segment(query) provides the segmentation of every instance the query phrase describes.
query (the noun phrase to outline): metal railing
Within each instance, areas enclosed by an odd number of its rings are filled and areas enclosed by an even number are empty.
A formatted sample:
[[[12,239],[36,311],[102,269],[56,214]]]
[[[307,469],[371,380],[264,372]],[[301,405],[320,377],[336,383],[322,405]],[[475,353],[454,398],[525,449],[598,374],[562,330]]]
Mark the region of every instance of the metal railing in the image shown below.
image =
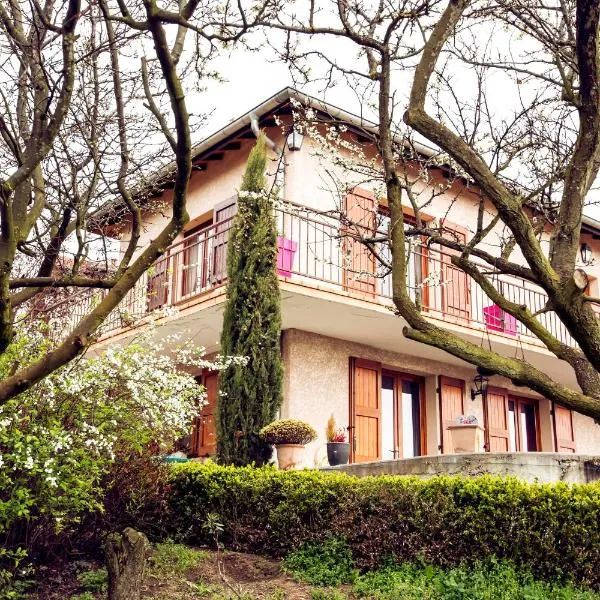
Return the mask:
[[[370,301],[390,305],[392,297],[391,277],[349,228],[336,216],[286,202],[275,210],[279,245],[278,268],[280,275],[290,279]],[[226,259],[229,234],[233,218],[201,230],[171,247],[139,281],[102,325],[103,335],[132,326],[136,321],[158,309],[179,306],[223,285],[226,279]],[[451,264],[451,256],[441,250],[417,244],[407,249],[408,269],[407,284],[411,297],[419,302],[424,313],[431,317],[482,332],[500,334],[515,340],[524,338],[533,343],[541,343],[527,328],[499,309],[476,283],[460,269]],[[541,311],[546,305],[548,295],[536,285],[518,278],[490,274],[489,280],[508,300],[527,307],[533,312]],[[574,341],[555,313],[547,310],[536,317],[546,329],[562,342],[575,346]],[[73,324],[106,292],[98,291],[83,296],[73,304],[69,317]],[[389,248],[380,245],[377,249],[383,258],[389,257]]]

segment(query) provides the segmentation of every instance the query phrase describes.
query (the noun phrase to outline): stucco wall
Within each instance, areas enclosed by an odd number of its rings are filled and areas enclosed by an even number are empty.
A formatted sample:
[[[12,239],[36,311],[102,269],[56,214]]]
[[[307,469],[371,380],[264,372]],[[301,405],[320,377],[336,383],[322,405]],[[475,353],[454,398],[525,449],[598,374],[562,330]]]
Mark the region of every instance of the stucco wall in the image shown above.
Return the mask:
[[[305,464],[309,467],[326,465],[325,427],[328,417],[333,414],[339,426],[346,427],[349,422],[349,358],[355,357],[377,361],[388,368],[425,377],[425,404],[427,428],[426,446],[428,454],[437,454],[440,440],[439,410],[436,389],[438,375],[442,374],[446,376],[465,380],[467,384],[467,396],[465,400],[465,412],[477,416],[479,422],[483,424],[483,408],[480,396],[473,402],[469,396],[469,385],[475,374],[473,369],[429,360],[424,358],[386,351],[371,347],[295,329],[284,331],[283,348],[285,364],[285,383],[284,402],[281,413],[283,418],[292,417],[308,421],[317,431],[320,437],[307,447]],[[491,377],[490,385],[505,388],[522,397],[539,398],[541,451],[551,452],[555,449],[550,402],[513,385],[509,381],[499,377]],[[578,453],[600,454],[600,428],[589,418],[575,413],[574,418],[576,448]]]

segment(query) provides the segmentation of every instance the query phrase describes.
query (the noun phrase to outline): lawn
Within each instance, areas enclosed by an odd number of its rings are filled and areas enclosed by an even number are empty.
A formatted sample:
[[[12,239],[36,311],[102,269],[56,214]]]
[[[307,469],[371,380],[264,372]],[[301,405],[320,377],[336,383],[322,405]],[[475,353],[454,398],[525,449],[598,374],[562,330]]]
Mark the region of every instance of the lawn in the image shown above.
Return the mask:
[[[248,554],[197,549],[179,544],[165,543],[155,546],[149,561],[143,596],[146,600],[184,600],[200,598],[219,600],[354,600],[365,598],[382,600],[600,600],[600,594],[581,590],[569,586],[536,581],[530,576],[518,572],[506,563],[494,562],[461,569],[445,570],[423,564],[390,565],[377,571],[361,574],[353,568],[350,556],[341,545],[333,542],[323,547],[305,547],[293,553],[283,562]],[[24,597],[33,600],[100,600],[106,598],[106,572],[100,565],[85,561],[75,561],[41,571],[37,585]]]

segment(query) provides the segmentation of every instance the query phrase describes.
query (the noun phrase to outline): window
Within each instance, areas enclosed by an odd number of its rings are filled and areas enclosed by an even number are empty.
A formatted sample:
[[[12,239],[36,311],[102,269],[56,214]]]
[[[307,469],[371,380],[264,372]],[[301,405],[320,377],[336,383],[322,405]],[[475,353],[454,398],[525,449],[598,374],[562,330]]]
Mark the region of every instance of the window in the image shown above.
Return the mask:
[[[510,451],[531,452],[539,451],[538,432],[537,401],[526,399],[521,399],[509,397],[508,402],[508,410],[509,416],[508,421],[509,443]]]

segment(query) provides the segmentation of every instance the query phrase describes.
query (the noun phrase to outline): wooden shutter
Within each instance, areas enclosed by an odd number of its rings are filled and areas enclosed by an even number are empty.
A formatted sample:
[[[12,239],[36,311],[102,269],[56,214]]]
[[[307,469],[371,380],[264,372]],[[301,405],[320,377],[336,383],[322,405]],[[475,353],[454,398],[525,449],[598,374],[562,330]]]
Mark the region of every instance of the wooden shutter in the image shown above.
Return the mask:
[[[148,310],[151,311],[166,305],[168,300],[168,267],[170,260],[169,254],[165,254],[156,261],[153,266],[151,272],[148,277],[147,291],[148,297]]]
[[[229,232],[232,225],[232,217],[236,214],[237,206],[234,200],[230,200],[215,208],[214,219],[216,226],[214,231],[212,281],[213,284],[219,283],[225,280],[227,275],[227,244],[229,237]]]
[[[381,364],[359,359],[351,359],[350,401],[352,457],[353,462],[362,462],[376,460],[381,458]]]
[[[485,399],[486,439],[487,450],[490,452],[506,452],[510,450],[508,418],[509,418],[508,407],[508,397],[505,390],[493,388],[489,388]]]
[[[375,211],[375,199],[373,195],[356,189],[355,192],[345,197],[344,204],[344,211],[349,223],[345,224],[342,230],[344,258],[343,283],[345,289],[356,291],[375,296],[376,290],[376,277],[375,258],[373,254],[358,238],[372,234],[375,230],[376,224]]]
[[[554,417],[555,443],[557,452],[567,452],[576,453],[572,411],[562,406],[555,404],[553,409]]]
[[[202,382],[206,390],[206,404],[202,407],[200,415],[195,419],[191,448],[191,454],[197,456],[207,456],[215,454],[216,450],[216,433],[215,412],[218,390],[218,374],[215,372],[210,372],[202,376]]]
[[[446,427],[455,423],[458,416],[463,414],[464,406],[464,392],[465,386],[464,381],[456,379],[440,376],[440,412],[442,433],[441,437],[442,441],[442,445],[441,449],[443,453],[453,453],[453,448],[450,433]]]
[[[447,248],[442,248],[441,272],[442,308],[446,315],[455,316],[462,320],[470,320],[470,281],[466,273],[451,263],[451,256],[459,254],[458,251]],[[446,231],[445,237],[452,239],[461,243],[466,243],[467,233],[465,229],[457,225],[444,221],[443,226]]]

